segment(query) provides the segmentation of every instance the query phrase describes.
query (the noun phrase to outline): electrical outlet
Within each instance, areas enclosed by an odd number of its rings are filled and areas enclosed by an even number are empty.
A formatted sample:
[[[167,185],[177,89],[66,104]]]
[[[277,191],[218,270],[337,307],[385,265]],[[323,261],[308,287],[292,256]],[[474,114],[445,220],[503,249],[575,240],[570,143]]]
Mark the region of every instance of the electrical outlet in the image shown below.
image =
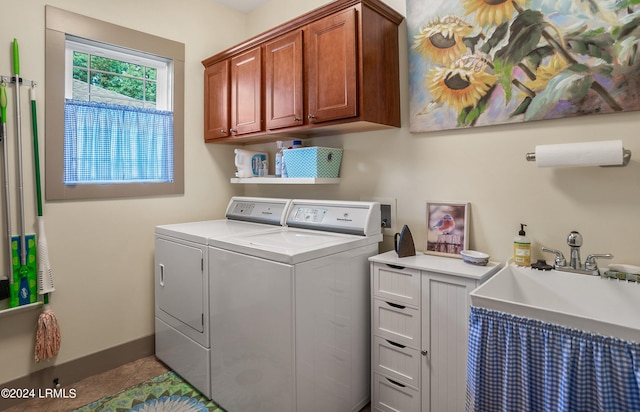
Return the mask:
[[[366,201],[370,201],[379,202],[381,206],[381,222],[382,232],[384,236],[393,236],[397,232],[396,203],[397,202],[395,198],[372,197],[370,198],[361,198],[361,200]]]

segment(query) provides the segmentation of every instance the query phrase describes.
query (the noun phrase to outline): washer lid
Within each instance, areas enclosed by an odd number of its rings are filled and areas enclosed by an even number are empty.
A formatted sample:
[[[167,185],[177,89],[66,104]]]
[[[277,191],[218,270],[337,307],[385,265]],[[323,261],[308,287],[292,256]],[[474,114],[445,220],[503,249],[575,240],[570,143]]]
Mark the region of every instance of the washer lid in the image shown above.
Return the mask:
[[[284,228],[277,231],[268,231],[219,239],[210,239],[210,245],[223,249],[279,262],[293,264],[326,256],[366,245],[375,244],[382,240],[382,235],[374,236],[361,236],[292,228]]]
[[[236,196],[231,198],[227,206],[226,215],[227,219],[223,219],[156,226],[155,234],[170,236],[206,245],[209,238],[230,236],[261,231],[267,229],[276,229],[282,225],[290,204],[290,199],[251,197]]]
[[[221,238],[264,231],[269,231],[278,230],[277,226],[239,221],[235,221],[224,219],[216,220],[184,223],[156,226],[155,231],[156,235],[170,236],[200,244],[208,244],[209,238]]]

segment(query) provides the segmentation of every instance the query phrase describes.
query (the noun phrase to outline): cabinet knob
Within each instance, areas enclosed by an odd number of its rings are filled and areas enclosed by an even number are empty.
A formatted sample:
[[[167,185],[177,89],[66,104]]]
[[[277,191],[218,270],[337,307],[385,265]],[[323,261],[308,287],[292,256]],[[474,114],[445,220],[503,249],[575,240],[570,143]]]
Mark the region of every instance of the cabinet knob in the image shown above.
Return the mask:
[[[296,122],[302,121],[301,120],[299,117],[295,116],[294,119],[295,123]]]
[[[231,128],[229,130],[230,133],[234,133],[237,131],[235,129]]]
[[[428,351],[426,350],[422,350],[421,353],[423,356],[427,356],[428,355]]]
[[[225,134],[226,133],[224,129],[222,129],[221,128],[220,133]]]
[[[309,120],[313,120],[315,119],[315,115],[309,114],[308,117]]]

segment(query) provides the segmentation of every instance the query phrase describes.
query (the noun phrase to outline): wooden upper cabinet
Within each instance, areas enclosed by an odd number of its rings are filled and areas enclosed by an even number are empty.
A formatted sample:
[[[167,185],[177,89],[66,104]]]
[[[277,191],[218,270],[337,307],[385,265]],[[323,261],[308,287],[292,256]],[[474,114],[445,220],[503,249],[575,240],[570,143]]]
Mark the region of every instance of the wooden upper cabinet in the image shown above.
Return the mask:
[[[325,18],[308,26],[305,45],[306,53],[308,96],[308,118],[311,123],[318,123],[333,120],[354,117],[358,114],[357,97],[357,59],[356,10],[352,8],[342,12]]]
[[[230,105],[229,82],[229,60],[225,60],[205,68],[204,95],[205,125],[205,140],[228,137],[230,125]]]
[[[276,27],[202,61],[205,68],[205,135],[208,142],[242,144],[282,140],[279,134],[307,137],[400,127],[400,104],[398,27],[404,18],[381,0],[336,0]],[[215,134],[223,130],[222,113],[211,113],[219,109],[212,104],[225,93],[230,93],[230,134],[226,136]],[[224,61],[230,61],[228,92],[223,89],[213,91],[221,81],[213,75],[213,67]]]
[[[258,47],[242,54],[231,59],[231,123],[232,127],[231,132],[234,136],[262,131],[262,49]]]
[[[301,29],[282,36],[265,45],[266,121],[266,128],[270,130],[302,125],[304,113],[303,72],[303,37]]]

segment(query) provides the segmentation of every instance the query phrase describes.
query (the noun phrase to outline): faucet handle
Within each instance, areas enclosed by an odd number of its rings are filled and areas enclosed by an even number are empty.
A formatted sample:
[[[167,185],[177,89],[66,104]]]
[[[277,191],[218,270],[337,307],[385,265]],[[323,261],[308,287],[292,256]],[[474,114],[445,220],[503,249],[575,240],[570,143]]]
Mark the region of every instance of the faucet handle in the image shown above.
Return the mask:
[[[566,266],[566,260],[563,254],[560,250],[553,249],[542,246],[541,249],[542,252],[553,253],[556,255],[555,258],[555,267],[562,267]]]
[[[587,256],[585,263],[585,269],[590,271],[594,271],[598,269],[597,262],[596,264],[596,259],[612,259],[614,255],[610,254],[591,254]]]

